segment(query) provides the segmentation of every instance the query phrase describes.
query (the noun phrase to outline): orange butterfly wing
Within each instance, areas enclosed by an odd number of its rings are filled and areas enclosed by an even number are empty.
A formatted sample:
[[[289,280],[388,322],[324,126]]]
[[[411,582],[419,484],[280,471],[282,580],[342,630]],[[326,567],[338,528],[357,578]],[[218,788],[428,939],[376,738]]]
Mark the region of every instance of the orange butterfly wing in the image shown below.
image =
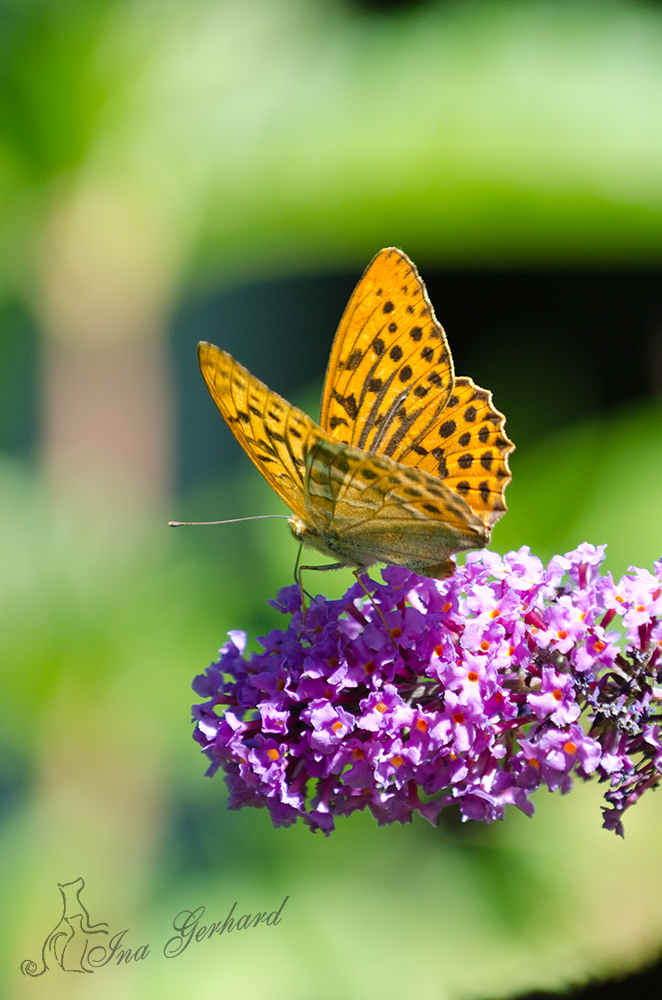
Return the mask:
[[[514,447],[504,432],[505,417],[492,406],[491,393],[476,386],[469,378],[455,378],[449,346],[414,264],[397,248],[386,248],[376,255],[356,287],[336,333],[327,370],[320,419],[321,427],[342,441],[433,475],[464,500],[488,528],[506,511],[504,491],[511,478],[507,457]]]
[[[198,357],[200,368],[212,398],[232,431],[248,455],[275,491],[298,517],[305,519],[307,515],[304,493],[306,470],[305,451],[311,449],[320,438],[325,437],[315,423],[303,412],[269,389],[226,352],[207,342],[199,342]]]
[[[412,442],[427,429],[450,395],[453,382],[453,364],[443,328],[438,322],[415,266],[403,252],[394,248],[387,248],[377,254],[364,273],[349,301],[335,337],[327,369],[319,424],[338,439],[370,452],[393,458],[398,445],[405,437]]]

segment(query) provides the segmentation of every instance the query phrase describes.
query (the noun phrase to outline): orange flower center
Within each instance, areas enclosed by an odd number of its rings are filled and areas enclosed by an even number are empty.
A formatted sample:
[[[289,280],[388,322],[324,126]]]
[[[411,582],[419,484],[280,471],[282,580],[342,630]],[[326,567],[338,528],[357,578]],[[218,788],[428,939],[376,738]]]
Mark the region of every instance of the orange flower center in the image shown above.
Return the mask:
[[[275,748],[271,748],[267,750],[268,757],[273,761],[278,760],[280,756],[279,752]]]
[[[575,753],[577,748],[575,744],[570,741],[565,743],[563,748],[565,752],[571,755]]]
[[[562,691],[559,689],[555,689],[553,692],[553,696],[555,700],[560,701],[562,700],[563,694],[562,696]]]
[[[567,631],[563,630],[560,631],[556,633],[559,640],[563,640],[568,637],[566,636],[568,635]]]
[[[428,724],[426,720],[419,718],[415,724],[415,728],[416,728],[423,732],[426,732],[428,728]]]
[[[386,712],[387,710],[387,705],[380,701],[376,704],[375,708],[378,712],[382,714]]]
[[[474,683],[478,682],[479,676],[477,672],[473,671],[469,671],[467,675],[467,680],[470,682]]]
[[[402,757],[398,755],[396,755],[391,759],[391,763],[392,763],[394,767],[398,767],[404,763],[404,761]]]
[[[465,718],[464,714],[462,712],[458,712],[458,713],[453,714],[452,718],[455,723],[460,724],[464,722]]]

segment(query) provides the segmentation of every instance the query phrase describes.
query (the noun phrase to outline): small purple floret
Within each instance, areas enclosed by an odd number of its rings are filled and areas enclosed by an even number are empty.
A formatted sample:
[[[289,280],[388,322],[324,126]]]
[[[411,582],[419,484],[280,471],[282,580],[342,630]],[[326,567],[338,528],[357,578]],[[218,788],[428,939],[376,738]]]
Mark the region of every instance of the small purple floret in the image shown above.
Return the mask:
[[[371,600],[357,583],[336,602],[318,596],[303,616],[298,586],[284,588],[272,604],[291,618],[288,626],[259,639],[263,652],[245,655],[246,634],[232,630],[218,660],[192,683],[204,702],[194,706],[195,738],[210,761],[209,775],[222,767],[230,790],[229,807],[267,806],[275,826],[290,825],[300,817],[314,830],[333,831],[335,817],[368,807],[380,824],[410,821],[416,810],[433,824],[443,808],[456,802],[464,819],[501,820],[509,803],[531,816],[530,796],[539,786],[568,793],[575,776],[607,782],[604,827],[623,835],[622,814],[662,778],[662,663],[662,559],[649,571],[633,568],[617,583],[600,572],[605,547],[584,543],[571,553],[553,557],[546,568],[526,547],[502,557],[490,551],[471,553],[451,577],[439,582],[393,566],[383,569],[383,583],[364,578]]]

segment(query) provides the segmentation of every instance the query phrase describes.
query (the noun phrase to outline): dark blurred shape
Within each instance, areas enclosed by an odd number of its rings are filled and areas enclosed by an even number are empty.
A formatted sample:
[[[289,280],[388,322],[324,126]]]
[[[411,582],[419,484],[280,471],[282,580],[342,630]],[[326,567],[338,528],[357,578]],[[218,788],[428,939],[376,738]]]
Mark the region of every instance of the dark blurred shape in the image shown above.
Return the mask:
[[[457,374],[471,376],[478,384],[493,391],[496,404],[506,415],[508,432],[518,446],[526,446],[561,427],[651,393],[650,345],[654,332],[654,319],[662,311],[662,284],[658,271],[614,272],[557,272],[426,274],[428,292],[448,335]]]
[[[557,1000],[562,997],[574,1000],[631,1000],[656,1000],[660,997],[662,977],[662,958],[647,966],[643,970],[624,977],[614,977],[602,982],[594,982],[582,987],[574,987],[567,991],[559,992],[535,991],[518,996],[515,1000]]]
[[[271,832],[270,825],[264,822],[265,815],[254,810],[228,811],[224,790],[217,791],[203,779],[195,784],[195,791],[199,793],[197,798],[189,794],[183,795],[171,803],[171,814],[164,846],[165,868],[175,880],[195,873],[205,876],[211,875],[218,868],[219,858],[232,859],[232,866],[238,868],[244,865],[254,871],[259,867],[270,867],[269,850],[264,846]]]
[[[7,300],[0,307],[0,449],[16,456],[26,457],[33,455],[36,444],[38,416],[38,393],[40,373],[41,355],[36,323],[23,304],[17,300]]]
[[[662,398],[662,305],[650,318],[648,326],[648,350],[647,365],[649,384],[654,395]]]
[[[33,762],[28,760],[27,755],[23,756],[8,742],[0,745],[0,821],[5,819],[27,796],[33,781]]]
[[[564,426],[660,390],[662,383],[662,284],[658,271],[614,272],[436,272],[417,261],[438,317],[447,331],[457,374],[471,376],[476,383],[492,391],[496,406],[506,414],[508,435],[522,448]],[[288,399],[300,386],[323,377],[334,333],[359,273],[260,282],[206,295],[182,307],[174,323],[173,338],[178,404],[179,487],[184,491],[240,466],[244,456],[207,394],[196,363],[195,348],[198,339],[209,340],[228,350],[254,374]],[[309,414],[317,419],[317,407]]]

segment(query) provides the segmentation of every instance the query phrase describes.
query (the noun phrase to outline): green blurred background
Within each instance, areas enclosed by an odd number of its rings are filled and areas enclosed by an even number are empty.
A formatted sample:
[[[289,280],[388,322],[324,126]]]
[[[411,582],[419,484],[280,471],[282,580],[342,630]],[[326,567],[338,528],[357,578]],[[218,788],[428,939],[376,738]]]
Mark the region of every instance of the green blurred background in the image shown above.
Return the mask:
[[[600,829],[600,789],[587,784],[565,798],[540,793],[532,821],[516,813],[492,827],[460,823],[450,810],[440,824],[378,830],[370,816],[352,816],[328,840],[298,828],[273,830],[264,811],[226,812],[223,779],[209,780],[190,731],[191,678],[204,669],[231,627],[259,635],[280,622],[266,600],[290,580],[296,547],[277,521],[169,532],[168,518],[222,518],[283,510],[221,422],[196,369],[195,342],[205,337],[232,351],[256,374],[314,415],[333,332],[355,281],[379,247],[398,244],[417,262],[450,340],[458,371],[492,390],[516,445],[508,515],[493,533],[496,550],[527,544],[544,559],[584,541],[609,544],[608,567],[619,575],[632,563],[649,567],[662,552],[662,3],[619,0],[400,3],[364,0],[0,0],[0,982],[6,997],[310,998],[501,997],[630,969],[656,955],[662,938],[661,804],[652,794],[627,817],[625,842]],[[36,979],[20,976],[20,962],[35,959],[62,912],[58,885],[80,877],[91,921],[129,930],[127,945],[151,944],[147,960],[82,975],[55,969]],[[178,911],[204,906],[215,921],[237,900],[239,912],[276,908],[290,896],[281,925],[198,944],[171,961],[161,955]],[[337,595],[349,580],[343,572],[322,579],[328,594]]]

